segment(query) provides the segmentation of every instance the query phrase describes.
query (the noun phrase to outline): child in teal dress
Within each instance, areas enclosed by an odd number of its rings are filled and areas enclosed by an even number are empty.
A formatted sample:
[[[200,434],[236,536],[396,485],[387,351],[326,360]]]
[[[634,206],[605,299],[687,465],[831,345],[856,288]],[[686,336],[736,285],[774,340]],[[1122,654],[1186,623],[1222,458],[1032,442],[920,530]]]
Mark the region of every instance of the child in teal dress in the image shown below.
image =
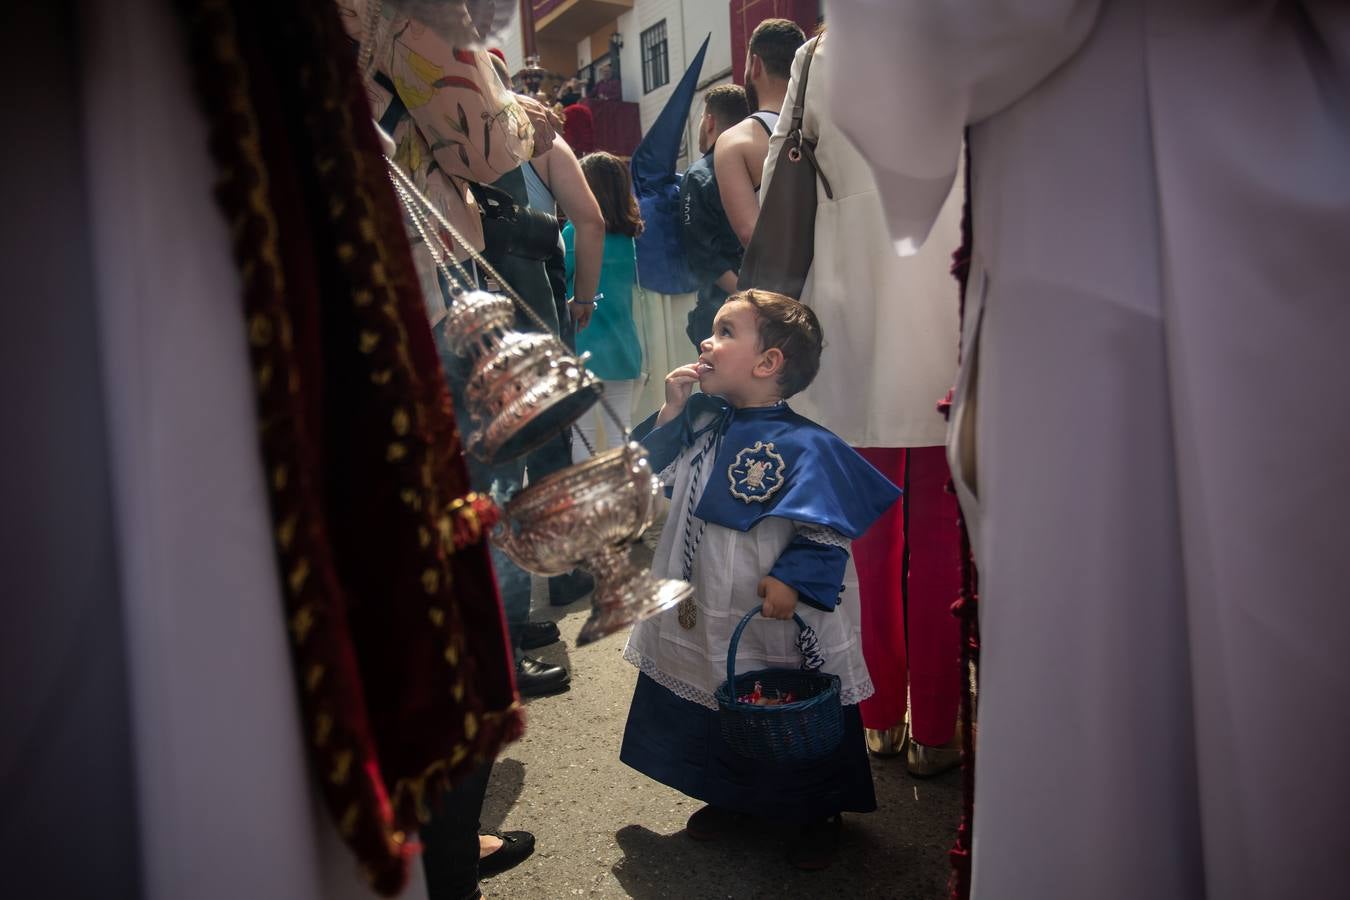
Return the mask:
[[[606,233],[598,294],[589,324],[577,333],[577,351],[592,354],[586,366],[604,381],[605,397],[622,421],[622,430],[606,417],[603,422],[605,441],[598,445],[596,423],[601,413],[598,408],[582,417],[576,426],[597,451],[618,446],[631,426],[631,410],[634,387],[642,374],[643,351],[633,315],[634,294],[637,283],[634,240],[644,229],[626,164],[611,154],[597,151],[579,160],[584,175],[599,204],[605,223]],[[563,230],[568,293],[575,289],[574,231],[569,223]],[[577,462],[589,455],[583,441],[573,441],[573,457]],[[582,304],[593,298],[574,298]]]

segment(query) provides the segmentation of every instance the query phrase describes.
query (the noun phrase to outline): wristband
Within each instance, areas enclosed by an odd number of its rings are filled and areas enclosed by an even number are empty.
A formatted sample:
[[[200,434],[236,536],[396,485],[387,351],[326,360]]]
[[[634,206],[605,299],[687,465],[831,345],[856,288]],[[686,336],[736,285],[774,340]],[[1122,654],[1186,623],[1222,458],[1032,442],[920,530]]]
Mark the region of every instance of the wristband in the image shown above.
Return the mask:
[[[581,300],[574,298],[569,298],[568,303],[574,303],[587,306],[595,306],[604,296],[602,292],[597,292],[592,300]]]

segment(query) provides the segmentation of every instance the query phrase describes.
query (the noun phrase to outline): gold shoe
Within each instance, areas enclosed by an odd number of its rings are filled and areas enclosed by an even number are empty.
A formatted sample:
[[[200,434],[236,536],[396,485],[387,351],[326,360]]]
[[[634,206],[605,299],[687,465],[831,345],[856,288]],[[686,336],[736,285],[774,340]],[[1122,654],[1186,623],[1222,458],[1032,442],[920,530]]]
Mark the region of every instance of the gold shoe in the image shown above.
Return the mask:
[[[909,773],[916,777],[931,777],[957,767],[961,761],[961,747],[960,728],[950,742],[937,747],[925,745],[911,739],[908,744],[906,759],[906,766]]]
[[[888,729],[865,729],[865,733],[867,749],[874,755],[885,757],[896,756],[905,752],[906,743],[908,739],[908,729],[904,722]]]

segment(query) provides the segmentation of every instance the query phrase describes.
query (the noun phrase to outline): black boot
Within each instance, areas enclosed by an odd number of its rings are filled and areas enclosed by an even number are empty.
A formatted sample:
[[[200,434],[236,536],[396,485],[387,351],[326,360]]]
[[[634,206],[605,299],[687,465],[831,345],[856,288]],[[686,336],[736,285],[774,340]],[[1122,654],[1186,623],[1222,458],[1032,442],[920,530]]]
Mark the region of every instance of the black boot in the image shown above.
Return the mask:
[[[560,639],[560,634],[557,624],[551,621],[530,621],[521,626],[521,649],[525,650],[536,649],[555,643]]]
[[[536,697],[556,693],[566,688],[570,680],[570,674],[565,667],[552,665],[538,659],[522,655],[516,664],[516,680],[518,691],[522,697]]]
[[[594,579],[590,574],[582,570],[578,569],[563,575],[551,577],[548,581],[550,605],[556,607],[569,605],[590,594],[594,588]]]

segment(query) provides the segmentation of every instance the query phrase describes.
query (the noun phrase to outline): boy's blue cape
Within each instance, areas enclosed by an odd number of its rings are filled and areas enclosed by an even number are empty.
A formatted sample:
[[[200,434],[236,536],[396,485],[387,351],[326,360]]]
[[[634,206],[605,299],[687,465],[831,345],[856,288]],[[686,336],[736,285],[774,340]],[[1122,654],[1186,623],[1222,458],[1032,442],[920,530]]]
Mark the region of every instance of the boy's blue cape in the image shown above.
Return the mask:
[[[682,451],[711,430],[717,433],[711,459],[705,458],[702,465],[712,465],[712,475],[694,513],[705,521],[742,531],[751,530],[763,517],[774,516],[827,527],[856,540],[900,497],[900,490],[836,435],[793,411],[784,402],[767,408],[735,409],[719,398],[695,392],[681,416],[655,429],[655,414],[634,429],[632,437],[646,445],[653,471],[662,472]]]

